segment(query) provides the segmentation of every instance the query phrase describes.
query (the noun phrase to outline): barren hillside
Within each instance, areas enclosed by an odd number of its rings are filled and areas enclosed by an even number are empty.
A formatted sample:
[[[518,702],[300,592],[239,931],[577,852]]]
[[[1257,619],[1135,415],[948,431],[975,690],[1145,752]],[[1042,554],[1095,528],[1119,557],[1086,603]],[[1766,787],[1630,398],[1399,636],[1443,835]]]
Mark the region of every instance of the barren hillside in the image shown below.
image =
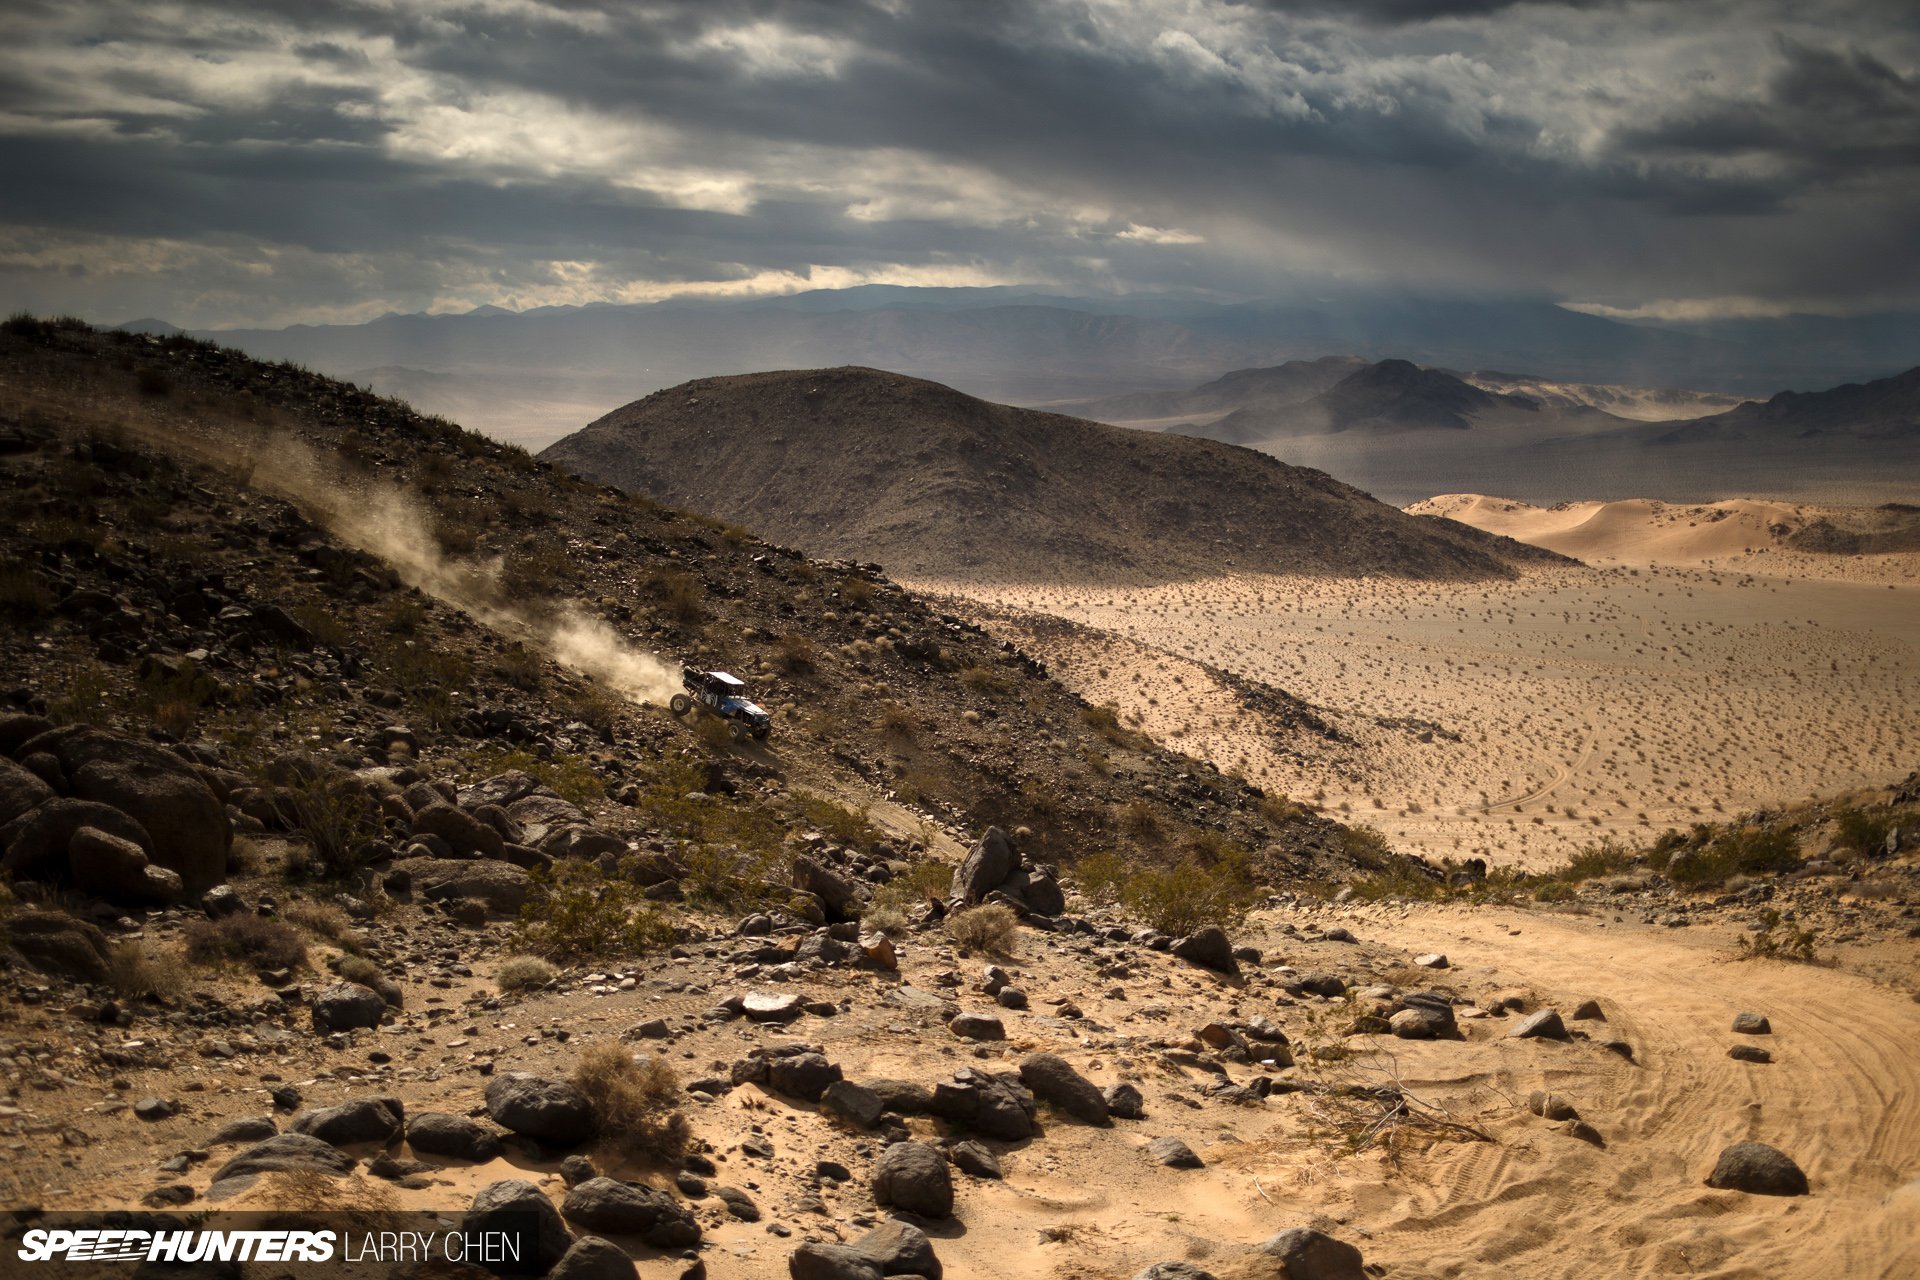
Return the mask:
[[[937,384],[869,369],[843,368],[700,380],[658,393],[612,413],[546,450],[541,457],[608,484],[741,522],[817,554],[880,560],[898,574],[1013,578],[1065,574],[1089,580],[1168,580],[1235,570],[1442,579],[1500,578],[1543,553],[1448,522],[1413,519],[1322,473],[1287,465],[1267,455],[1210,441],[1124,429],[981,401]]]

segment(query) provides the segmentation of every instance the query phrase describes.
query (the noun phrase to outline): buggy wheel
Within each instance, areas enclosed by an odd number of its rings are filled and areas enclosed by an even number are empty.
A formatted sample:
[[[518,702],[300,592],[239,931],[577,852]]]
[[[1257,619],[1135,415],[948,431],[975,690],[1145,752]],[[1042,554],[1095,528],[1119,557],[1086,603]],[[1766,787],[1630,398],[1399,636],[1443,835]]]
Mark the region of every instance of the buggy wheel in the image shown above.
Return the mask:
[[[761,728],[754,731],[753,736],[756,740],[766,740],[769,736],[770,732],[770,728]]]
[[[691,699],[683,694],[676,694],[671,697],[669,704],[669,711],[676,716],[681,716],[691,709]]]
[[[738,743],[744,740],[748,735],[748,730],[737,721],[729,721],[728,730],[731,741]]]

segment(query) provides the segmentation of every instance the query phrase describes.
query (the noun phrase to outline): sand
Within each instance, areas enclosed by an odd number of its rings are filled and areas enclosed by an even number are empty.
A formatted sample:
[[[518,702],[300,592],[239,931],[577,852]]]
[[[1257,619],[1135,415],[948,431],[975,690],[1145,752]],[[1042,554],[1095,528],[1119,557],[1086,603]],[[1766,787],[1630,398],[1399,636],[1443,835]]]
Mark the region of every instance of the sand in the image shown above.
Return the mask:
[[[1643,842],[1665,829],[1807,797],[1885,785],[1910,769],[1920,744],[1920,587],[1911,556],[1868,567],[1823,557],[1860,581],[1765,577],[1712,565],[1554,569],[1492,584],[1419,584],[1393,580],[1230,577],[1138,590],[1023,583],[916,583],[1008,611],[989,622],[1047,661],[1058,676],[1093,702],[1116,704],[1126,722],[1276,792],[1321,803],[1338,817],[1377,826],[1397,849],[1539,866],[1607,835]],[[1342,741],[1277,729],[1201,664],[1276,686],[1321,707]],[[1062,635],[1023,625],[1020,613],[1062,617],[1105,634]]]

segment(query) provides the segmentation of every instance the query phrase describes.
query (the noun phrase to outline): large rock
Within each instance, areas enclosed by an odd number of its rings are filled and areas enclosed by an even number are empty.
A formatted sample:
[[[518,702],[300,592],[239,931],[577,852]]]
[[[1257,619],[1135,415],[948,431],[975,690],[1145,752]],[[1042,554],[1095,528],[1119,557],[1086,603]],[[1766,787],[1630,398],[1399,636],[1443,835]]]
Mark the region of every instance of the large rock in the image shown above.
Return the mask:
[[[157,746],[90,728],[68,727],[43,734],[22,745],[20,755],[46,750],[60,762],[76,798],[108,804],[135,819],[152,839],[151,860],[180,874],[188,892],[198,892],[224,881],[232,828],[219,798],[184,759]]]
[[[768,1087],[776,1093],[810,1102],[817,1102],[829,1086],[842,1078],[841,1068],[818,1053],[799,1053],[772,1058],[768,1064]]]
[[[379,1027],[386,1009],[386,1002],[377,991],[354,982],[337,982],[322,990],[313,1000],[311,1016],[314,1029],[322,1033]]]
[[[505,1232],[518,1247],[497,1251],[509,1257],[502,1261],[483,1263],[497,1274],[541,1275],[557,1264],[571,1246],[571,1236],[552,1202],[531,1182],[521,1179],[510,1179],[490,1184],[474,1196],[460,1228],[469,1238],[489,1232]]]
[[[1213,926],[1205,926],[1175,941],[1172,946],[1172,954],[1195,965],[1225,974],[1238,974],[1239,970],[1231,942],[1223,931]]]
[[[578,1238],[548,1274],[544,1280],[635,1280],[637,1269],[627,1254],[611,1242],[596,1236],[583,1236]]]
[[[1422,1040],[1446,1037],[1454,1032],[1456,1024],[1450,1012],[1430,1005],[1416,1004],[1399,1010],[1387,1020],[1389,1029],[1393,1035],[1399,1038]]]
[[[1367,1280],[1360,1251],[1353,1246],[1312,1229],[1301,1227],[1278,1233],[1262,1244],[1260,1252],[1282,1260],[1287,1280]]]
[[[239,1177],[267,1173],[316,1172],[332,1176],[343,1176],[354,1168],[356,1161],[318,1138],[298,1133],[284,1133],[259,1143],[237,1154],[217,1171],[212,1180],[216,1183]]]
[[[104,933],[95,926],[59,912],[20,911],[7,918],[0,933],[0,941],[9,945],[37,969],[89,983],[105,983],[110,975],[108,946]]]
[[[1018,865],[1018,856],[1007,833],[996,825],[989,828],[955,872],[952,879],[951,896],[970,905],[977,904],[1010,877]]]
[[[10,759],[0,756],[0,828],[54,795],[53,790],[39,777]]]
[[[583,1093],[565,1081],[518,1072],[494,1077],[485,1088],[485,1099],[488,1116],[507,1130],[554,1146],[576,1146],[592,1137],[596,1127],[592,1106]]]
[[[431,900],[477,899],[493,912],[517,915],[527,900],[532,886],[527,871],[504,861],[431,858],[420,857],[398,860],[393,869],[408,876],[416,895]]]
[[[1508,1032],[1509,1038],[1544,1038],[1564,1041],[1570,1038],[1559,1013],[1552,1009],[1543,1009],[1523,1019]]]
[[[507,807],[522,799],[540,792],[552,795],[540,780],[531,774],[520,770],[510,770],[487,778],[477,783],[459,788],[457,795],[461,807],[470,810],[486,805]]]
[[[943,1268],[936,1255],[931,1240],[920,1228],[896,1219],[888,1219],[851,1243],[851,1249],[875,1262],[883,1276],[918,1276],[930,1280],[941,1280]]]
[[[5,850],[2,866],[12,878],[67,883],[71,881],[68,853],[73,836],[86,827],[129,841],[151,860],[154,848],[151,837],[138,821],[113,806],[92,801],[58,797],[44,801],[0,828],[0,847]]]
[[[429,834],[441,837],[455,852],[483,858],[498,859],[503,855],[504,839],[501,833],[473,816],[453,805],[442,802],[429,805],[416,811],[411,826],[415,834]]]
[[[1022,1060],[1019,1069],[1021,1081],[1036,1099],[1049,1103],[1084,1123],[1103,1126],[1110,1124],[1108,1104],[1100,1089],[1059,1056],[1046,1053],[1034,1053]]]
[[[848,1246],[808,1242],[802,1244],[789,1256],[788,1265],[790,1280],[883,1280],[883,1273],[872,1259]]]
[[[179,898],[184,888],[182,877],[171,869],[151,864],[144,850],[134,841],[85,825],[74,832],[68,846],[68,866],[74,886],[82,892],[123,903],[168,905]]]
[[[872,1182],[872,1189],[877,1203],[937,1220],[951,1215],[953,1204],[953,1188],[949,1165],[939,1149],[924,1143],[909,1141],[894,1144],[886,1148],[876,1162]]]
[[[297,1117],[291,1127],[292,1132],[311,1136],[335,1146],[364,1142],[386,1142],[399,1136],[404,1126],[404,1106],[400,1099],[393,1097],[357,1099],[330,1107],[306,1112]]]
[[[857,916],[857,889],[854,882],[814,858],[799,854],[792,861],[791,882],[793,888],[813,895],[820,900],[830,921],[843,921]]]
[[[657,1248],[684,1248],[699,1241],[700,1230],[692,1214],[668,1193],[651,1187],[620,1182],[603,1176],[585,1180],[570,1190],[561,1207],[568,1220],[597,1231],[638,1236]]]
[[[1152,1140],[1148,1145],[1148,1155],[1154,1162],[1170,1168],[1185,1169],[1202,1168],[1204,1163],[1183,1140],[1172,1136],[1163,1136]]]
[[[1718,1189],[1729,1189],[1755,1194],[1795,1196],[1808,1194],[1810,1189],[1806,1175],[1792,1159],[1776,1148],[1759,1142],[1745,1141],[1731,1145],[1724,1149],[1707,1181],[1708,1186]]]
[[[933,1114],[962,1124],[982,1136],[1005,1141],[1019,1141],[1033,1136],[1034,1099],[1024,1086],[1015,1081],[963,1068],[949,1081],[935,1084],[927,1109]]]
[[[429,1112],[414,1116],[407,1124],[407,1141],[415,1152],[478,1162],[483,1162],[498,1157],[505,1150],[498,1135],[465,1116]]]

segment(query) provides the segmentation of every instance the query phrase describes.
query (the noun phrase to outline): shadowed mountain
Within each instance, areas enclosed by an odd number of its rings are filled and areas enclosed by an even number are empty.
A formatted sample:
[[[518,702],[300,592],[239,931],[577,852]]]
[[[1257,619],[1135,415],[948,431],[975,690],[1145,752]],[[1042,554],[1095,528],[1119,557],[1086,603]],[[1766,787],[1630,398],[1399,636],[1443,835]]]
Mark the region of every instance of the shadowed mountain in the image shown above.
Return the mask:
[[[895,572],[920,577],[1023,578],[1062,575],[1087,580],[1169,580],[1233,571],[1453,579],[1501,577],[1543,553],[1448,522],[1412,518],[1320,472],[1287,465],[1265,454],[1186,436],[1132,430],[982,401],[938,384],[863,367],[708,378],[664,391],[619,409],[547,449],[542,456],[596,480],[745,523],[818,554],[884,561]]]
[[[1656,438],[1659,444],[1752,441],[1780,441],[1838,436],[1859,439],[1920,439],[1920,366],[1898,375],[1861,384],[1852,383],[1817,392],[1783,391],[1763,403],[1749,403],[1711,418],[1665,424],[1668,429]]]
[[[1239,410],[1276,409],[1299,404],[1329,390],[1344,378],[1367,364],[1361,357],[1330,356],[1315,360],[1293,360],[1277,366],[1236,370],[1210,382],[1184,391],[1139,392],[1093,400],[1057,403],[1048,408],[1109,423],[1141,423],[1172,419],[1198,420],[1216,417]]]

